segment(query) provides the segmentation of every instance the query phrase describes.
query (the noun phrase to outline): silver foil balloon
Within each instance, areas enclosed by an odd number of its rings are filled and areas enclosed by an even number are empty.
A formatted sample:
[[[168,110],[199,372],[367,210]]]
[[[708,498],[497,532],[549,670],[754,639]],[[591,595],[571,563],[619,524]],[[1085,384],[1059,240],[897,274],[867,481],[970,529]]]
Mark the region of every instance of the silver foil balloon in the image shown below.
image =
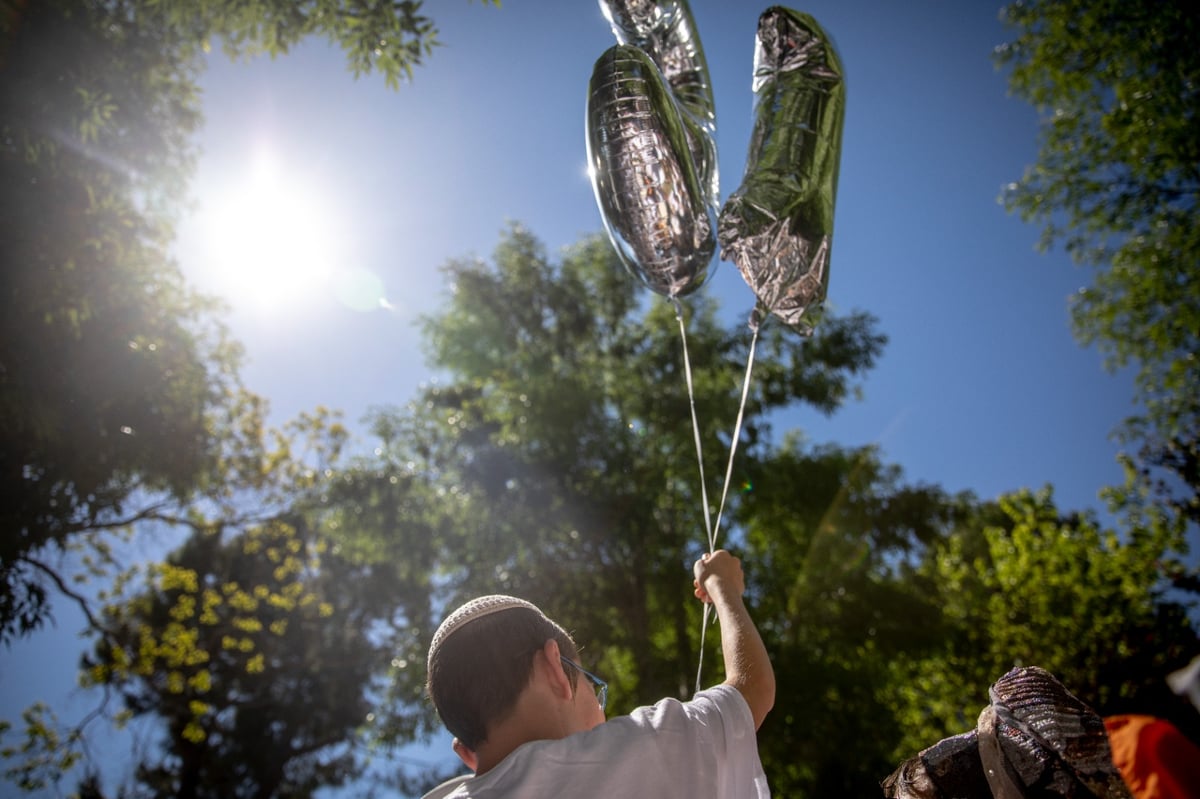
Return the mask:
[[[719,177],[715,143],[716,118],[711,80],[700,38],[687,0],[599,0],[601,9],[619,43],[635,46],[644,51],[659,68],[678,103],[706,135],[695,135],[696,131],[689,126],[689,146],[701,180],[708,188],[711,204],[716,205],[719,194]]]
[[[715,216],[689,146],[690,137],[704,134],[688,114],[682,113],[660,71],[647,54],[635,46],[618,45],[605,52],[595,63],[587,103],[587,153],[593,186],[604,224],[626,268],[651,290],[670,298],[682,297],[701,286],[706,278],[715,248]]]
[[[845,87],[840,60],[830,38],[810,15],[775,6],[759,17],[754,68],[755,120],[743,182],[721,209],[718,227],[722,258],[733,261],[759,300],[759,308],[809,333],[811,321],[802,319],[807,311],[819,309],[827,291],[831,244],[845,102]]]

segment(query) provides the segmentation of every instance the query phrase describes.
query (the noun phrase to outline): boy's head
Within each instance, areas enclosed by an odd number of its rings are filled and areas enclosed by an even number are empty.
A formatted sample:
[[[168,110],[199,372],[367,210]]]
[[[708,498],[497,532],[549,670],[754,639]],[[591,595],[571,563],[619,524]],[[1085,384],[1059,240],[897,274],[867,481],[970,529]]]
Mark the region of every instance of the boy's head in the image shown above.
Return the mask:
[[[534,605],[524,600],[504,595],[491,595],[478,598],[463,605],[445,619],[434,634],[427,661],[427,689],[437,711],[446,727],[463,745],[475,751],[487,738],[488,730],[512,711],[518,698],[530,681],[534,655],[550,640],[555,640],[562,654],[574,660],[577,656],[577,646],[565,630],[547,617]],[[572,670],[572,685],[576,677]]]

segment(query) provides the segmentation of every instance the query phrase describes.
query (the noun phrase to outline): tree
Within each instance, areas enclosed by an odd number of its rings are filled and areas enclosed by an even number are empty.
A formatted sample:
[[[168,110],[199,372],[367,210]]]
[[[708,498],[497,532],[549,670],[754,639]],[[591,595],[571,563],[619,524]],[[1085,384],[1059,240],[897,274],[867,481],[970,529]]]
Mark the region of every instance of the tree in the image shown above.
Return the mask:
[[[939,610],[941,635],[933,648],[896,662],[886,697],[905,736],[893,756],[897,763],[943,737],[973,729],[978,712],[987,702],[986,687],[1014,666],[1038,665],[1050,671],[1101,715],[1135,712],[1169,718],[1194,735],[1200,732],[1189,704],[1166,688],[1165,674],[1186,664],[1200,645],[1188,607],[1164,592],[1163,567],[1177,556],[1176,540],[1168,530],[1138,531],[1124,539],[1086,515],[1060,513],[1048,488],[1036,494],[1024,491],[1002,496],[995,506],[982,505],[928,550],[919,570]]]
[[[359,774],[361,743],[388,748],[419,740],[438,724],[422,694],[425,655],[437,619],[467,596],[499,591],[528,597],[569,626],[594,669],[610,680],[614,713],[666,696],[690,696],[701,652],[700,607],[691,597],[689,563],[705,549],[700,487],[675,320],[665,304],[644,302],[605,240],[587,239],[552,261],[532,235],[517,227],[505,233],[491,260],[452,260],[447,303],[425,321],[425,342],[437,377],[406,408],[376,408],[368,418],[373,447],[347,454],[347,433],[332,417],[317,413],[273,437],[249,424],[258,445],[227,459],[228,493],[170,521],[189,533],[184,546],[110,604],[86,677],[121,694],[124,709],[163,723],[162,749],[141,760],[140,788],[151,793],[297,794]],[[1112,711],[1153,692],[1157,676],[1197,644],[1184,609],[1157,591],[1177,539],[1171,526],[1148,528],[1124,543],[1086,517],[1059,513],[1048,495],[1015,494],[996,505],[906,482],[872,450],[807,445],[797,431],[775,443],[769,413],[802,402],[834,411],[883,346],[870,317],[827,318],[811,340],[777,326],[764,326],[723,540],[746,554],[748,601],[781,680],[759,749],[776,793],[801,796],[866,792],[914,751],[972,727],[990,684],[1016,661],[1044,665],[1099,708]],[[712,301],[699,298],[685,314],[707,475],[722,475],[749,331],[721,325]],[[60,734],[35,707],[28,716],[25,767],[9,771],[32,786],[73,766],[71,730]],[[704,640],[705,683],[719,682],[716,635]],[[304,696],[311,718],[297,716],[278,693],[283,685]],[[437,776],[396,769],[395,782],[411,789]],[[340,668],[346,680],[327,686],[327,675]]]
[[[745,532],[746,561],[751,580],[755,616],[778,676],[776,704],[760,731],[759,749],[774,793],[789,796],[866,796],[878,793],[878,781],[895,767],[894,753],[905,732],[887,695],[893,667],[937,647],[946,633],[937,601],[937,585],[919,569],[928,551],[938,545],[975,503],[971,496],[949,497],[936,487],[904,485],[899,467],[883,465],[873,448],[849,450],[832,445],[805,445],[793,434],[778,448],[745,465],[748,484],[736,518]]]
[[[526,596],[571,625],[593,662],[612,680],[617,710],[665,695],[688,696],[694,675],[699,606],[690,597],[689,563],[704,549],[704,519],[677,326],[667,303],[654,304],[642,315],[642,296],[621,269],[607,241],[586,240],[552,264],[532,235],[515,227],[497,247],[492,262],[454,261],[445,270],[452,289],[446,308],[425,321],[430,362],[447,378],[427,389],[407,411],[421,428],[415,439],[426,454],[415,463],[417,471],[435,475],[460,514],[442,561],[446,572],[438,602],[452,603],[482,591],[506,591]],[[751,457],[769,445],[768,412],[805,401],[830,412],[850,393],[852,377],[871,364],[883,345],[868,316],[830,319],[817,336],[807,342],[778,325],[764,328],[741,451]],[[722,475],[739,389],[737,378],[749,344],[748,329],[720,327],[711,300],[696,300],[688,316],[688,336],[707,475]]]
[[[1139,412],[1124,423],[1124,439],[1141,446],[1132,466],[1154,490],[1148,498],[1169,505],[1189,524],[1200,523],[1200,364],[1195,353],[1200,352],[1200,138],[1200,25],[1190,4],[1177,0],[1132,2],[1069,0],[1027,0],[1007,6],[1002,16],[1015,30],[1015,39],[997,49],[997,64],[1008,68],[1011,92],[1033,104],[1042,118],[1038,162],[1004,192],[1005,207],[1044,225],[1043,247],[1060,241],[1078,262],[1094,267],[1094,281],[1073,299],[1071,310],[1076,336],[1086,344],[1099,346],[1112,368],[1135,367]],[[1127,507],[1140,496],[1136,490],[1115,497]]]
[[[872,451],[805,445],[797,433],[775,443],[769,412],[805,401],[832,412],[881,344],[863,317],[828,321],[805,343],[781,327],[764,329],[733,480],[738,489],[727,511],[732,544],[746,553],[750,606],[782,680],[759,745],[774,791],[791,796],[870,792],[902,760],[943,737],[972,727],[990,685],[1017,660],[1044,665],[1105,710],[1119,706],[1112,697],[1142,698],[1196,636],[1181,607],[1159,593],[1163,570],[1180,541],[1165,527],[1120,546],[1090,521],[1017,496],[998,505],[911,484]],[[429,355],[440,377],[408,409],[379,416],[396,441],[408,441],[392,458],[440,489],[453,522],[442,526],[445,547],[434,553],[436,606],[452,605],[469,595],[501,591],[528,597],[571,627],[597,671],[610,680],[615,713],[665,695],[690,696],[699,652],[698,606],[690,600],[688,565],[704,548],[701,503],[678,336],[666,304],[643,307],[603,241],[583,242],[553,264],[530,235],[518,229],[505,236],[490,262],[454,261],[447,267],[451,299],[424,327]],[[748,331],[721,326],[710,302],[699,299],[686,317],[707,475],[722,475]],[[707,681],[717,681],[715,635],[706,640]]]
[[[304,765],[362,740],[397,746],[426,735],[437,723],[422,696],[425,651],[444,604],[482,590],[505,590],[531,597],[566,620],[623,691],[617,700],[630,707],[646,697],[688,693],[695,660],[699,605],[679,601],[691,591],[686,563],[702,549],[693,451],[673,321],[660,306],[645,314],[608,243],[593,238],[552,264],[532,236],[516,228],[498,246],[493,264],[459,260],[446,267],[455,287],[447,307],[426,325],[432,360],[449,379],[427,388],[406,410],[376,409],[368,421],[377,443],[372,452],[341,462],[320,418],[302,425],[242,470],[266,475],[265,485],[229,505],[250,518],[245,523],[196,516],[186,546],[149,572],[145,589],[109,607],[95,653],[85,665],[91,682],[119,689],[126,711],[164,721],[163,753],[142,761],[137,780],[153,792],[194,795],[302,795],[321,781],[334,785],[362,763],[333,757],[324,770]],[[870,362],[882,343],[865,317],[829,321],[824,335],[805,343],[781,329],[768,333],[746,433],[750,451],[767,446],[763,408],[782,407],[803,395],[828,410],[849,394],[849,376]],[[718,407],[735,408],[737,365],[709,358],[714,350],[744,355],[749,331],[721,329],[708,303],[690,321],[700,406],[711,411],[705,433],[716,438]],[[266,553],[291,547],[320,556],[309,571],[277,575]],[[315,619],[271,603],[292,589],[330,604],[331,615]],[[348,670],[334,703],[322,688],[332,668]],[[301,719],[278,693],[286,685],[307,696]],[[706,466],[714,474],[722,456],[710,452]],[[423,775],[398,775],[409,788]],[[300,744],[323,740],[324,750]]]
[[[366,688],[382,654],[371,636],[372,622],[385,612],[360,589],[353,565],[341,558],[321,531],[327,475],[336,466],[348,434],[336,419],[324,413],[301,418],[278,437],[276,449],[263,450],[258,472],[266,478],[236,503],[254,512],[206,514],[199,506],[174,523],[188,532],[185,541],[162,562],[144,566],[141,590],[125,598],[119,590],[106,606],[94,652],[83,660],[83,683],[116,690],[124,707],[116,720],[153,716],[163,722],[162,752],[139,762],[136,781],[156,795],[191,797],[236,796],[309,796],[317,787],[339,785],[357,775],[361,764],[349,744],[371,710]],[[134,585],[133,573],[118,582]]]
[[[344,459],[348,433],[333,414],[322,412],[303,416],[279,431],[264,432],[260,448],[244,453],[224,502],[194,501],[183,516],[155,515],[154,524],[174,529],[183,542],[162,561],[139,564],[114,579],[89,632],[96,643],[81,665],[81,684],[101,691],[105,698],[80,725],[62,727],[49,709],[35,704],[24,714],[23,737],[4,748],[6,778],[26,790],[40,791],[84,773],[80,790],[114,785],[127,795],[216,796],[310,796],[318,789],[361,779],[385,727],[391,740],[410,742],[429,727],[430,712],[417,685],[403,685],[401,675],[421,671],[391,647],[415,633],[405,602],[428,608],[431,569],[409,545],[434,545],[408,511],[432,512],[437,503],[419,497],[421,486],[381,468],[364,469],[365,458]],[[128,774],[93,759],[87,743],[98,727],[120,728],[135,724],[154,744],[133,752]],[[412,792],[434,777],[404,767],[389,775],[370,777]]]
[[[1163,575],[1178,556],[1178,540],[1168,526],[1143,531],[1124,541],[1085,515],[1058,512],[1049,493],[1016,492],[991,504],[968,495],[948,496],[935,486],[905,485],[898,468],[881,464],[873,451],[803,445],[795,438],[746,464],[747,487],[737,515],[745,540],[754,613],[780,678],[775,707],[761,730],[760,751],[774,791],[789,796],[860,795],[877,792],[878,782],[904,760],[945,737],[973,729],[991,684],[1015,665],[1041,665],[1102,714],[1141,712],[1171,719],[1190,734],[1200,734],[1193,708],[1166,688],[1165,674],[1186,664],[1200,644],[1189,606],[1164,590]]]
[[[79,531],[111,523],[137,491],[183,493],[212,464],[213,444],[206,414],[235,388],[236,353],[218,327],[208,328],[209,303],[190,293],[166,257],[164,220],[153,208],[174,189],[188,157],[178,139],[195,125],[195,99],[184,64],[167,51],[161,67],[151,67],[158,52],[148,31],[107,20],[105,8],[45,3],[28,6],[19,19],[6,17],[0,157],[3,253],[0,400],[1,469],[7,498],[2,511],[0,638],[32,629],[43,619],[45,594],[32,554]]]
[[[320,34],[344,48],[354,74],[378,70],[393,87],[429,56],[437,42],[435,27],[417,2],[356,3],[345,0],[265,0],[249,3],[50,0],[16,5],[0,19],[0,275],[0,478],[6,495],[0,513],[0,642],[35,629],[46,617],[47,582],[62,581],[37,554],[84,531],[120,525],[138,515],[130,508],[148,496],[177,499],[220,481],[221,418],[239,403],[238,350],[219,323],[214,303],[189,289],[167,251],[195,156],[193,136],[201,122],[196,76],[211,39],[220,39],[229,55],[280,54],[305,37]]]
[[[163,754],[138,764],[137,781],[155,794],[183,797],[227,797],[310,796],[319,787],[341,785],[358,774],[358,763],[347,743],[371,711],[364,689],[381,654],[368,636],[370,618],[355,593],[352,573],[300,519],[277,519],[233,535],[219,530],[197,531],[166,562],[150,568],[148,591],[112,608],[105,637],[84,664],[90,682],[117,687],[131,720],[149,714],[164,720]]]

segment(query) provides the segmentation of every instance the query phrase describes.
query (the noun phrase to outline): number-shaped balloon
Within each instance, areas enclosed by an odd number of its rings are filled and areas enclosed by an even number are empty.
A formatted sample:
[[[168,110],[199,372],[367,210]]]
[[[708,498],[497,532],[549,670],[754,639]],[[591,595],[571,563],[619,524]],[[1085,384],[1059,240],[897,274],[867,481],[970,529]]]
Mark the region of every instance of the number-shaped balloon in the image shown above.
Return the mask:
[[[641,48],[660,69],[676,100],[707,135],[695,137],[688,142],[702,182],[709,188],[711,202],[715,208],[719,194],[719,177],[715,144],[716,117],[711,81],[699,34],[687,0],[600,0],[600,6],[618,42]]]
[[[593,187],[606,229],[627,269],[653,291],[673,299],[684,296],[704,284],[715,249],[715,215],[710,192],[697,168],[691,144],[700,137],[709,137],[689,113],[682,111],[659,69],[642,49],[628,45],[616,45],[597,60],[589,86],[587,109],[587,152]]]
[[[811,330],[811,313],[819,309],[828,288],[830,254],[845,102],[845,86],[841,64],[831,39],[810,15],[774,6],[759,18],[754,66],[755,119],[743,181],[721,210],[717,229],[722,258],[733,261],[758,299],[760,309],[802,329]]]

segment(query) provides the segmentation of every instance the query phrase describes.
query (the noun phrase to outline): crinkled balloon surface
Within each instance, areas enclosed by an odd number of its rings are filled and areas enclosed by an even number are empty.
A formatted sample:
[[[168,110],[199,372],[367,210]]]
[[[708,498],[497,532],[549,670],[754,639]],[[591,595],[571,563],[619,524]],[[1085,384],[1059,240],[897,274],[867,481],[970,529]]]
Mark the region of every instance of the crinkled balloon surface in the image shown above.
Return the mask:
[[[701,181],[709,190],[709,202],[715,206],[719,195],[719,179],[715,143],[716,116],[710,75],[698,31],[687,0],[600,0],[600,7],[619,43],[635,46],[644,51],[659,68],[684,113],[689,114],[705,135],[699,135],[689,126],[689,146]]]
[[[733,261],[759,300],[759,307],[790,324],[806,329],[827,292],[834,211],[845,101],[842,65],[830,38],[810,15],[775,6],[760,16],[754,64],[755,119],[743,182],[722,208],[717,229],[723,258]]]
[[[689,144],[691,137],[706,135],[688,114],[682,113],[660,71],[647,54],[634,46],[616,45],[597,59],[589,86],[587,109],[587,152],[593,187],[606,229],[627,269],[651,290],[671,298],[682,297],[701,286],[706,278],[715,248],[714,221],[708,191],[700,179]]]

